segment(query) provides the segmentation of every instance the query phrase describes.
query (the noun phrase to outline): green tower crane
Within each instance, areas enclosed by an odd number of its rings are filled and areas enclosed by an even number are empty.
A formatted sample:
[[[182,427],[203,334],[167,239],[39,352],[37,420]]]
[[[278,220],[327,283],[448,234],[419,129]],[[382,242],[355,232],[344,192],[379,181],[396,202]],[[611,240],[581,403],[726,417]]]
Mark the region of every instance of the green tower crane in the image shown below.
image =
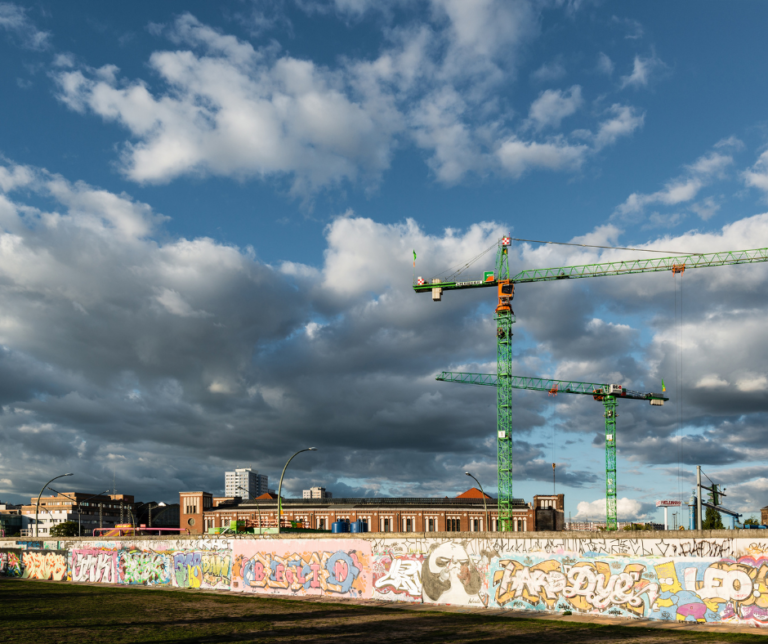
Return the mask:
[[[592,396],[594,400],[603,401],[605,422],[606,496],[606,530],[617,530],[617,476],[616,467],[617,423],[617,403],[619,399],[646,400],[653,406],[661,406],[670,399],[659,393],[643,393],[627,389],[619,385],[559,380],[543,378],[513,376],[509,384],[510,388],[545,392],[552,394],[562,393]],[[439,381],[495,387],[500,388],[498,376],[491,374],[443,371],[436,379]]]
[[[512,324],[516,321],[511,305],[516,284],[667,271],[682,273],[687,269],[764,262],[768,261],[768,248],[645,259],[637,259],[562,267],[524,270],[510,278],[508,253],[512,238],[504,235],[499,241],[496,255],[495,272],[485,272],[482,280],[458,282],[453,276],[446,279],[434,278],[428,281],[419,276],[413,287],[416,293],[432,293],[432,301],[441,301],[443,291],[491,287],[497,289],[498,303],[495,312],[497,343],[497,464],[499,523],[501,531],[512,530],[513,472],[512,443]],[[615,419],[615,408],[606,410]],[[610,471],[606,472],[606,479],[610,478]]]

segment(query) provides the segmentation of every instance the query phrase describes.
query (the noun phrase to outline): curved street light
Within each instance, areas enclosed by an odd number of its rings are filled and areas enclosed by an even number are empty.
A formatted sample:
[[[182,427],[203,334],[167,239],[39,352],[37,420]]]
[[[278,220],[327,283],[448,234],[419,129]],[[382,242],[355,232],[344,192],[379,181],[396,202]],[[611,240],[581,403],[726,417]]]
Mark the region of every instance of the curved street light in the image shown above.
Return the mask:
[[[40,499],[43,493],[50,483],[60,478],[71,476],[73,476],[73,473],[67,473],[55,477],[46,483],[41,490],[38,496],[36,505],[35,520],[35,538],[39,537],[38,536],[38,519]]]
[[[286,470],[288,466],[295,456],[303,452],[310,451],[317,451],[318,448],[312,447],[301,450],[298,451],[289,458],[287,462],[282,471],[279,483],[278,492],[278,506],[277,529],[279,535],[281,531],[281,517],[282,513],[281,498],[281,491],[283,479]]]
[[[470,472],[465,472],[465,476],[466,475],[472,478],[477,483],[480,488],[481,493],[483,498],[485,518],[486,522],[486,531],[490,531],[490,527],[488,514],[486,500],[486,496],[480,483],[477,478],[473,476]]]

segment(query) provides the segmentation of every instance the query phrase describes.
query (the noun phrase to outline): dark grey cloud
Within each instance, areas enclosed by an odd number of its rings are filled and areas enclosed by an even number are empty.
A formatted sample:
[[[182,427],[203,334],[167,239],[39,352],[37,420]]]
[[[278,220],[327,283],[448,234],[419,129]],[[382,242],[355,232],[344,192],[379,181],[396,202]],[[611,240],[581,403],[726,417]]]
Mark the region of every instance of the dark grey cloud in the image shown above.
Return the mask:
[[[116,479],[119,490],[170,501],[183,489],[222,490],[224,469],[250,465],[271,476],[273,487],[287,457],[297,449],[315,445],[319,451],[295,459],[285,481],[289,494],[318,483],[338,494],[446,496],[470,487],[463,472],[469,468],[493,491],[495,480],[495,389],[435,382],[441,369],[493,372],[495,350],[489,293],[447,293],[439,304],[411,292],[411,249],[419,248],[419,273],[426,276],[486,249],[504,229],[492,223],[427,237],[413,221],[387,226],[361,217],[341,217],[328,225],[323,265],[265,265],[256,252],[204,240],[168,239],[163,230],[164,217],[145,204],[35,169],[6,164],[0,168],[0,347],[0,495],[33,495],[51,472],[74,470],[73,487],[98,491]],[[761,323],[765,271],[749,271],[696,283],[685,318],[684,376],[680,392],[674,378],[677,345],[674,325],[668,321],[672,290],[654,275],[631,277],[632,290],[619,279],[533,285],[517,291],[516,366],[518,373],[624,384],[637,389],[656,390],[664,376],[672,401],[660,409],[636,400],[619,403],[619,452],[622,459],[661,471],[678,460],[679,393],[684,400],[683,464],[736,468],[764,462],[765,351],[768,346]],[[551,476],[550,434],[573,449],[557,449],[558,484],[570,490],[601,487],[604,432],[603,406],[590,397],[514,392],[515,482],[539,482],[548,489]],[[601,256],[515,247],[513,267],[590,263]],[[740,227],[751,230],[751,242],[768,236],[768,218],[761,216],[735,224],[709,245],[745,246]],[[755,469],[749,498],[768,500]]]

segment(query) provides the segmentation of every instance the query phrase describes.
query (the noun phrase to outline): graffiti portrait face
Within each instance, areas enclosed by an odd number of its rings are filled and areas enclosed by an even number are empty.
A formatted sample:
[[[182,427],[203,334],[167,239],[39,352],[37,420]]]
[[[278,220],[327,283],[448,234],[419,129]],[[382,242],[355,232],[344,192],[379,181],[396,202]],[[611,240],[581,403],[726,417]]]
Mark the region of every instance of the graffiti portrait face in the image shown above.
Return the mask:
[[[433,547],[422,569],[422,579],[424,592],[431,601],[446,603],[467,603],[470,596],[477,595],[482,585],[482,576],[478,573],[465,548],[462,544],[453,542],[446,542]]]

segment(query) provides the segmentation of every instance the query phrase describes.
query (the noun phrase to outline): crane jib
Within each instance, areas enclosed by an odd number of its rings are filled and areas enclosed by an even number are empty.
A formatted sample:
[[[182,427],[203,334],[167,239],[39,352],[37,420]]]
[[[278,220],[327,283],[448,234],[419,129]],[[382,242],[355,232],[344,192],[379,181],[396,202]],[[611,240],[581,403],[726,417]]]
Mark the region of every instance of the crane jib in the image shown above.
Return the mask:
[[[687,269],[768,262],[768,248],[753,249],[705,254],[661,258],[629,260],[572,266],[523,270],[509,280],[513,283],[526,283],[595,277],[602,277],[664,271],[680,272]],[[431,292],[434,287],[449,290],[472,288],[495,287],[498,281],[488,281],[474,280],[462,282],[438,282],[412,286],[417,293]]]
[[[568,381],[534,377],[512,376],[509,380],[509,384],[512,388],[548,392],[553,395],[558,393],[584,395],[596,397],[612,396],[618,399],[650,400],[669,401],[668,397],[660,393],[645,393],[627,389],[618,385],[572,381]],[[435,378],[439,381],[499,387],[499,378],[497,374],[488,374],[445,371]]]

